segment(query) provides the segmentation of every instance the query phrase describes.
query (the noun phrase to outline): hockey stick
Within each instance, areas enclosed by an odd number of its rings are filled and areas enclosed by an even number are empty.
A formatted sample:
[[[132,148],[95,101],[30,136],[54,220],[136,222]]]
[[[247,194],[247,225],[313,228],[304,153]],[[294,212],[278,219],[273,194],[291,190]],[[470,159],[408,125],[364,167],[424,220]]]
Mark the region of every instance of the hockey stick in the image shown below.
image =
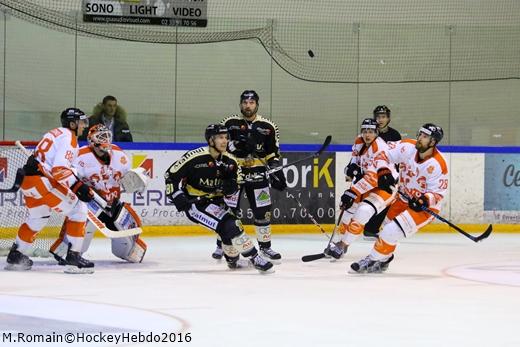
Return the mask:
[[[492,230],[492,224],[490,224],[486,230],[480,235],[476,237],[471,235],[460,228],[454,224],[444,218],[428,208],[429,207],[422,206],[421,209],[439,220],[447,224],[454,229],[471,240],[475,242],[479,242],[487,238],[491,234]],[[413,199],[403,192],[398,189],[398,193],[408,201]]]
[[[308,262],[320,259],[326,257],[325,253],[321,252],[322,253],[307,255],[303,256],[302,259],[303,262]],[[345,210],[342,208],[339,216],[335,226],[330,237],[329,241],[327,245],[327,249],[329,247],[336,232],[337,228],[339,225],[342,219],[343,214]]]
[[[139,228],[135,228],[119,231],[114,231],[110,229],[89,209],[87,215],[88,220],[94,224],[98,230],[108,238],[118,238],[137,235],[142,233],[142,229],[138,227]],[[94,195],[94,200],[99,207],[105,211],[107,211],[107,202],[93,190],[92,191]],[[14,143],[28,156],[32,155],[23,145],[19,140]],[[44,172],[43,174],[48,178],[48,174]],[[77,176],[75,177],[79,180]]]
[[[272,168],[267,168],[269,169],[265,172],[256,174],[256,175],[250,178],[253,180],[258,179],[263,177],[267,177],[271,174],[298,163],[314,158],[319,157],[327,148],[330,145],[332,137],[331,135],[328,135],[319,150],[314,153],[313,154],[303,158],[296,160],[293,162],[283,165]],[[264,165],[266,164],[262,161]],[[259,159],[261,158],[256,157]]]
[[[16,174],[14,182],[12,187],[7,189],[0,189],[0,193],[14,193],[18,191],[19,190],[23,180],[25,176],[25,172],[24,172],[23,168],[18,168]]]

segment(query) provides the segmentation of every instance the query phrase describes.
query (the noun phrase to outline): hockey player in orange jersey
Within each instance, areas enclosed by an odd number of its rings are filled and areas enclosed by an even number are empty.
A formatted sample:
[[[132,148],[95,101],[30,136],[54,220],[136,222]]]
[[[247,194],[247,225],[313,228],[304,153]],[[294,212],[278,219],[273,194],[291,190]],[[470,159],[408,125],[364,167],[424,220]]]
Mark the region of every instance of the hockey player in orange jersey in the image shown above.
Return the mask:
[[[392,189],[397,173],[394,166],[389,160],[389,148],[386,142],[378,137],[378,123],[372,118],[365,118],[361,124],[361,133],[356,139],[352,149],[352,158],[345,171],[348,180],[354,180],[353,184],[341,197],[341,208],[345,210],[338,230],[329,246],[323,251],[327,255],[339,259],[351,244],[362,234],[365,224],[373,217],[385,209],[394,199],[395,193]]]
[[[442,201],[448,188],[448,167],[445,159],[437,147],[443,136],[442,128],[431,123],[427,123],[419,129],[416,140],[407,139],[390,144],[390,161],[399,164],[399,180],[398,189],[411,198],[408,202],[400,194],[391,205],[386,218],[386,223],[383,228],[369,255],[360,261],[351,264],[351,269],[356,272],[384,272],[394,257],[393,253],[399,240],[411,236],[433,220],[433,216],[422,210],[426,207],[437,213],[440,211]]]
[[[88,204],[89,209],[109,228],[113,230],[124,230],[142,226],[141,220],[130,204],[121,202],[121,180],[131,170],[129,158],[121,148],[116,145],[112,144],[112,132],[105,126],[99,123],[90,129],[87,136],[88,145],[80,148],[79,153],[73,164],[81,180],[94,189],[105,199],[110,207],[110,211],[103,211],[94,201]],[[142,261],[148,245],[136,235],[119,238],[111,238],[112,253],[119,258],[136,263]],[[68,236],[61,231],[60,237],[51,247],[51,252],[59,262],[65,253]],[[90,245],[96,226],[88,222],[86,228],[86,233],[82,248],[82,253],[86,252]]]
[[[21,185],[24,201],[28,209],[28,216],[24,223],[20,226],[16,240],[7,257],[6,270],[27,270],[31,269],[33,262],[23,253],[29,249],[38,232],[42,230],[48,221],[52,210],[67,216],[63,228],[68,237],[69,243],[65,261],[68,271],[93,273],[93,263],[81,257],[80,251],[83,240],[87,215],[87,203],[93,199],[93,194],[91,189],[76,178],[72,165],[78,150],[77,136],[88,126],[88,118],[82,111],[76,108],[68,108],[61,113],[61,119],[62,127],[56,128],[45,134],[37,146],[24,167],[25,176]]]

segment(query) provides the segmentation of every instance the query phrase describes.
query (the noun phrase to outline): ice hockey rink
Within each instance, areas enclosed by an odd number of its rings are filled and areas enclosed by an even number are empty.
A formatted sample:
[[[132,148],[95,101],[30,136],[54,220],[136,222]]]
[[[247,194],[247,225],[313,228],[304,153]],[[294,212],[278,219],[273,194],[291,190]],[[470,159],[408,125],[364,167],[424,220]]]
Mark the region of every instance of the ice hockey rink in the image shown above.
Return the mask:
[[[17,343],[5,341],[9,332],[14,339],[20,331],[29,334],[49,334],[84,333],[91,334],[154,333],[163,338],[168,334],[190,338],[190,342],[158,343],[153,345],[231,346],[520,346],[518,330],[520,306],[520,238],[513,234],[493,234],[481,243],[476,244],[457,233],[438,234],[430,233],[416,235],[398,246],[395,259],[385,274],[358,275],[346,273],[350,263],[366,255],[372,244],[365,240],[353,245],[343,260],[335,262],[325,259],[307,263],[301,262],[301,256],[319,252],[328,241],[321,235],[274,235],[273,246],[285,256],[274,274],[262,275],[252,268],[234,271],[228,270],[224,262],[217,262],[209,256],[215,245],[212,237],[184,237],[148,238],[149,252],[142,264],[128,264],[117,260],[111,254],[108,239],[96,239],[86,257],[96,261],[96,272],[90,275],[67,275],[51,260],[39,260],[29,273],[1,271],[0,302],[0,317],[3,345],[52,346],[71,345],[64,343]],[[89,346],[142,345],[147,343],[127,341],[95,343],[81,342],[75,345]]]

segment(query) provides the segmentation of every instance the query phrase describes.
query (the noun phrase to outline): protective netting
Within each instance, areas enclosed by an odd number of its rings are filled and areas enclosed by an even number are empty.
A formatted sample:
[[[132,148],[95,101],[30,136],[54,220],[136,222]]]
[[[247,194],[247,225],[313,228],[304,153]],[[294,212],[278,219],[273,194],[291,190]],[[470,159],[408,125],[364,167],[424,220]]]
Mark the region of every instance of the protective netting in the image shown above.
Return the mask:
[[[81,0],[1,0],[0,4],[14,16],[56,30],[84,36],[152,43],[179,44],[190,44],[252,39],[257,39],[282,69],[300,79],[312,81],[353,83],[469,81],[484,80],[516,79],[520,78],[520,2],[513,0],[496,2],[488,1],[471,2],[459,0],[421,1],[351,1],[335,0],[324,3],[315,1],[247,1],[217,0],[208,2],[208,27],[200,28],[83,23],[81,13]]]

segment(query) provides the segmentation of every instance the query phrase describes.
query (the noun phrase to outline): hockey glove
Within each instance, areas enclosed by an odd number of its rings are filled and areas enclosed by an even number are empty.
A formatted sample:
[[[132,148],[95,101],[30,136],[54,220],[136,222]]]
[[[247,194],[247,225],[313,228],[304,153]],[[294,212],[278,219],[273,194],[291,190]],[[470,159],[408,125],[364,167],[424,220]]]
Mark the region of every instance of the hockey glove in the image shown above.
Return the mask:
[[[346,167],[344,171],[345,175],[355,182],[359,181],[363,176],[363,174],[362,170],[358,164],[354,163],[349,163],[347,167]]]
[[[340,208],[344,209],[345,210],[349,209],[354,203],[357,197],[357,195],[353,190],[349,189],[344,192],[344,193],[341,197],[341,201]]]
[[[391,172],[388,168],[381,168],[383,169],[379,169],[377,173],[378,177],[378,187],[383,190],[391,194],[393,193],[393,188],[396,182]]]
[[[238,138],[238,140],[233,142],[235,147],[238,149],[247,153],[254,153],[256,149],[256,141],[254,137],[253,136],[249,136],[246,134],[240,134]]]
[[[76,195],[80,201],[87,202],[87,203],[93,200],[94,198],[94,194],[91,188],[87,185],[82,182],[83,181],[77,180],[70,188]]]
[[[238,189],[239,188],[238,185],[237,180],[232,178],[228,178],[230,179],[224,179],[222,183],[222,192],[225,196],[229,196],[234,194]]]
[[[191,205],[191,204],[186,196],[183,192],[180,191],[178,192],[172,196],[171,200],[175,206],[178,211],[181,212],[183,211],[186,212],[190,209]]]
[[[422,212],[424,208],[428,208],[429,206],[429,202],[427,197],[423,194],[418,198],[411,198],[408,202],[409,207],[413,210],[417,212]]]
[[[287,187],[286,178],[282,169],[270,174],[270,181],[271,187],[272,187],[277,190],[282,191],[286,189]],[[271,158],[272,159],[268,161],[268,166],[271,168],[275,168],[279,166],[279,161],[275,159]]]

